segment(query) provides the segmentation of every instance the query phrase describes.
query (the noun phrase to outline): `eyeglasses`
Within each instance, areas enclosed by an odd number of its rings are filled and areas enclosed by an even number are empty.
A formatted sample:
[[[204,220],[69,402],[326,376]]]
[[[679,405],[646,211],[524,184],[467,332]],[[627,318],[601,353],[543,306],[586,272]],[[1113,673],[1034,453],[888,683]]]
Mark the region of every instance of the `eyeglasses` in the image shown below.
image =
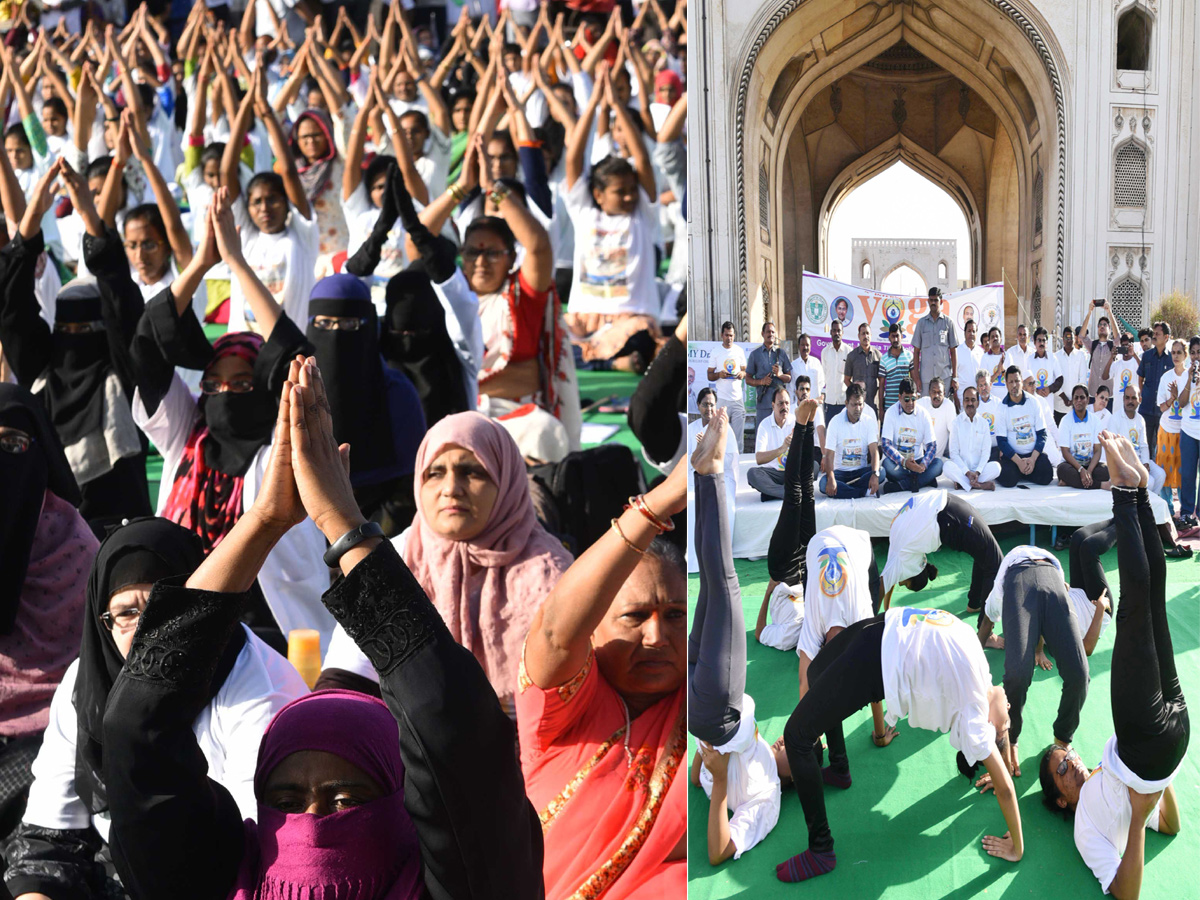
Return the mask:
[[[227,382],[214,378],[201,380],[200,387],[202,392],[207,395],[215,395],[226,391],[237,394],[247,393],[253,390],[254,385],[252,379],[236,379]]]
[[[1080,758],[1074,748],[1069,748],[1056,769],[1057,776],[1061,776],[1065,775],[1070,765],[1071,761]]]
[[[476,249],[472,248],[462,250],[463,260],[467,262],[476,262],[481,256],[489,262],[496,262],[508,256],[509,252],[505,250],[491,249]]]
[[[98,616],[108,630],[123,633],[128,633],[136,629],[143,611],[137,607],[130,607],[114,614],[106,611]]]
[[[158,241],[150,240],[139,242],[125,242],[124,247],[126,251],[131,253],[140,250],[147,253],[153,253],[157,251],[161,245]]]
[[[318,317],[310,317],[310,322],[317,330],[326,331],[343,331],[354,332],[366,327],[369,322],[369,318],[347,317]]]
[[[30,436],[20,432],[7,432],[0,435],[0,451],[15,455],[26,453],[31,447],[33,440]]]

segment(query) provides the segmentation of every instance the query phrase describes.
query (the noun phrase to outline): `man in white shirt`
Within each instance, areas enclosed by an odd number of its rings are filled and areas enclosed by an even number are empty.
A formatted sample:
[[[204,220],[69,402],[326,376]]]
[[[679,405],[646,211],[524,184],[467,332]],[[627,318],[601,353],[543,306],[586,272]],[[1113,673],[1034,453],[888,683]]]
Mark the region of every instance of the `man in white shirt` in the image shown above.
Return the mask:
[[[1072,410],[1058,423],[1059,443],[1063,456],[1063,462],[1059,464],[1057,472],[1059,483],[1064,486],[1079,489],[1098,489],[1108,481],[1108,469],[1100,463],[1100,448],[1095,423],[1088,408],[1089,395],[1086,384],[1076,384],[1072,391]]]
[[[1047,351],[1048,333],[1044,328],[1039,327],[1035,332],[1035,352],[1028,356],[1026,369],[1034,375],[1034,390],[1039,397],[1049,398],[1063,387],[1063,374],[1059,369],[1056,358]]]
[[[810,382],[810,396],[823,403],[825,390],[823,369],[821,361],[811,355],[811,340],[808,334],[802,333],[798,339],[799,356],[792,360],[793,380],[793,386],[799,375],[804,374],[808,375]]]
[[[730,438],[738,454],[742,451],[745,428],[744,386],[746,374],[746,358],[744,350],[734,343],[736,333],[734,323],[727,321],[721,326],[721,347],[712,352],[707,374],[709,382],[714,382],[718,408],[729,409]]]
[[[1043,452],[1046,445],[1046,427],[1041,406],[1035,397],[1025,395],[1022,385],[1022,371],[1014,364],[1006,370],[1007,395],[1003,401],[1002,415],[997,418],[995,434],[1001,457],[1001,473],[996,482],[1003,487],[1015,487],[1020,480],[1040,485],[1049,485],[1054,474],[1049,460]]]
[[[991,437],[991,453],[989,459],[998,463],[1000,459],[996,438],[996,423],[1003,412],[1001,398],[991,395],[991,378],[986,369],[982,369],[977,373],[975,382],[978,398],[978,415],[987,423]]]
[[[966,388],[975,385],[975,375],[983,363],[984,347],[976,342],[977,327],[974,319],[968,319],[963,326],[964,341],[957,347],[955,379],[957,387],[953,398],[957,410],[961,408],[962,396]]]
[[[926,411],[929,415],[933,425],[934,435],[937,445],[937,456],[948,457],[950,427],[956,416],[956,409],[947,398],[944,384],[941,379],[936,377],[929,382],[929,394],[916,399],[917,406]]]
[[[965,491],[976,490],[995,490],[995,481],[1001,470],[999,462],[991,461],[992,439],[988,422],[978,414],[979,402],[979,389],[969,386],[963,395],[963,412],[954,421],[951,427],[949,448],[950,458],[943,463],[943,472]],[[987,379],[982,377],[981,382],[986,387]]]
[[[894,607],[883,614],[853,624],[826,644],[807,672],[810,689],[799,702],[783,730],[789,768],[803,808],[808,829],[808,849],[777,865],[777,877],[788,883],[828,874],[837,864],[824,799],[826,783],[849,787],[851,782],[842,721],[868,703],[887,700],[886,723],[892,726],[905,716],[914,727],[949,733],[949,741],[958,752],[959,770],[972,775],[982,761],[992,781],[1005,822],[1006,837],[984,836],[983,847],[1007,859],[1020,860],[1024,850],[1017,796],[1007,767],[1009,718],[1004,690],[992,684],[988,663],[972,629],[947,612],[929,609]],[[823,733],[829,749],[830,765],[823,771],[813,750]]]
[[[881,436],[881,444],[884,457],[883,462],[888,482],[884,493],[906,489],[916,493],[922,487],[933,484],[942,471],[942,461],[938,454],[932,421],[928,413],[916,405],[915,386],[911,380],[906,378],[900,383],[900,399],[885,414]]]
[[[1158,494],[1165,481],[1165,472],[1156,462],[1150,459],[1145,423],[1143,418],[1138,411],[1140,400],[1140,393],[1136,383],[1131,383],[1125,392],[1121,404],[1111,413],[1107,413],[1109,417],[1103,428],[1098,428],[1097,432],[1108,430],[1128,439],[1136,451],[1140,461],[1149,470],[1149,490],[1151,494]],[[1099,414],[1096,410],[1092,410],[1091,415],[1098,418]],[[1101,463],[1107,462],[1101,449]],[[1102,486],[1109,489],[1109,483]],[[1101,403],[1098,395],[1097,404]]]
[[[1069,326],[1065,326],[1062,333],[1063,347],[1054,354],[1056,362],[1063,378],[1062,385],[1055,394],[1054,413],[1055,421],[1057,425],[1071,407],[1071,392],[1076,384],[1088,384],[1090,357],[1086,350],[1076,344],[1074,330]],[[1133,367],[1136,374],[1136,360]]]
[[[1028,330],[1024,324],[1020,324],[1017,331],[1018,343],[1008,348],[1004,354],[1003,364],[1005,371],[1011,366],[1018,366],[1023,371],[1028,368],[1028,357],[1034,352],[1028,343]]]
[[[1139,396],[1142,380],[1137,373],[1140,360],[1134,354],[1133,339],[1129,332],[1121,334],[1119,352],[1112,355],[1102,374],[1105,384],[1112,382],[1113,387],[1114,409],[1122,405],[1122,394],[1131,383],[1139,388]]]
[[[761,500],[782,500],[784,495],[785,469],[793,435],[794,421],[790,412],[790,396],[786,387],[780,386],[775,393],[772,405],[772,414],[758,424],[755,445],[755,467],[748,470],[747,483],[762,495]]]
[[[852,382],[847,389],[845,410],[827,424],[825,443],[823,470],[818,489],[830,498],[855,499],[871,494],[879,496],[879,454],[877,424],[873,416],[864,415],[865,389],[860,382]]]
[[[824,411],[825,421],[829,421],[843,410],[845,403],[845,386],[844,376],[846,359],[851,350],[850,346],[842,341],[843,327],[839,320],[835,319],[830,326],[831,344],[826,346],[820,355],[824,378],[825,392],[825,404]]]

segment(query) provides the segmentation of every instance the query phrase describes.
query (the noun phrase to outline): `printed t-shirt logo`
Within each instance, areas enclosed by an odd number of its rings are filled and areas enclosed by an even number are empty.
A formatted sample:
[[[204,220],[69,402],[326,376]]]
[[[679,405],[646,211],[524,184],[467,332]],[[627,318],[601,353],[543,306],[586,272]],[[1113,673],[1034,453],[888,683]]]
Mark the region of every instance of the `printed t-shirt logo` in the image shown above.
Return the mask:
[[[946,626],[951,625],[959,621],[955,616],[943,610],[918,608],[904,608],[902,615],[901,626],[907,626],[915,621],[933,625]]]
[[[823,549],[818,555],[819,586],[825,596],[831,597],[840,595],[846,586],[847,578],[848,555],[844,547],[834,546]]]

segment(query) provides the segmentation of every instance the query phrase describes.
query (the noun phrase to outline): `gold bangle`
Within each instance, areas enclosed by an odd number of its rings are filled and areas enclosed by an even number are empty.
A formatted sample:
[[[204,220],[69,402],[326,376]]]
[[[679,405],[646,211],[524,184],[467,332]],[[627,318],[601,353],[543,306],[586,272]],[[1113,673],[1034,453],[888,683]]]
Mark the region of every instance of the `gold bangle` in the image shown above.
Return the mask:
[[[640,549],[625,536],[619,524],[618,519],[614,517],[611,520],[611,526],[624,542],[630,550],[632,550],[638,554],[644,556],[645,550]]]
[[[461,203],[465,198],[465,193],[461,187],[457,183],[453,183],[447,189],[456,202]]]

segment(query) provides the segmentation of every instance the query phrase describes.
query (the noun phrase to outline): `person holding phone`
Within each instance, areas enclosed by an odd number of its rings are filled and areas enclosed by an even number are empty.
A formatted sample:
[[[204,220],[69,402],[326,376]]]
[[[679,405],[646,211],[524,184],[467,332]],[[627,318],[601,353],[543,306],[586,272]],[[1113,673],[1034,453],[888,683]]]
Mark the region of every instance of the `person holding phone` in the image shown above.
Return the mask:
[[[1103,374],[1113,355],[1112,324],[1115,318],[1105,298],[1096,298],[1089,309],[1082,325],[1082,345],[1091,355],[1088,385],[1090,398],[1095,399],[1097,388],[1103,383],[1112,393],[1112,378],[1105,378]],[[1098,310],[1103,310],[1104,314],[1099,316],[1096,325],[1097,337],[1092,339],[1089,325],[1092,315]]]

